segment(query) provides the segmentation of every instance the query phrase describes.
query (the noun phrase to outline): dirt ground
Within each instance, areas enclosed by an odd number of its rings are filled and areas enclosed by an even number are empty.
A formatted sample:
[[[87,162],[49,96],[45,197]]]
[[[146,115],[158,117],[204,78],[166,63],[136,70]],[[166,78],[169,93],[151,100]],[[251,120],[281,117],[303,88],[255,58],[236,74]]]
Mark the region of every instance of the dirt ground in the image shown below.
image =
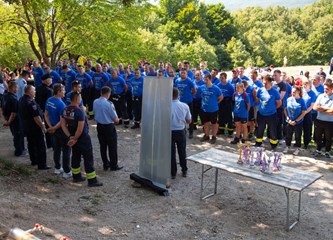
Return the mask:
[[[123,170],[115,172],[103,172],[95,123],[90,120],[90,134],[93,140],[96,172],[105,186],[98,188],[87,188],[87,183],[77,184],[54,175],[53,170],[38,171],[30,165],[28,157],[13,157],[12,137],[8,129],[0,129],[0,158],[14,163],[27,169],[30,175],[21,170],[9,171],[0,167],[0,223],[10,227],[30,228],[36,223],[42,223],[46,228],[45,234],[36,234],[42,239],[58,239],[62,236],[68,236],[75,240],[102,239],[252,239],[333,239],[333,161],[322,158],[315,159],[309,156],[312,149],[302,151],[299,156],[286,155],[285,165],[320,173],[324,176],[305,190],[302,196],[301,221],[291,232],[285,232],[286,210],[286,198],[283,188],[220,171],[219,175],[218,194],[201,202],[199,198],[200,191],[201,165],[188,162],[189,171],[186,179],[179,174],[171,183],[171,196],[163,197],[146,188],[134,188],[129,177],[130,173],[137,173],[139,168],[140,130],[134,130],[117,127],[119,164],[124,166]],[[200,143],[199,139],[203,134],[201,129],[195,131],[194,138],[188,141],[187,155],[191,155],[213,147],[219,149],[235,152],[235,147],[229,144],[230,139],[219,137],[216,144]],[[47,151],[48,164],[52,165],[52,150]],[[286,68],[290,74],[298,73],[300,68]],[[304,68],[317,72],[318,66]],[[296,204],[296,194],[293,194],[293,203]],[[284,144],[278,148],[282,152]]]

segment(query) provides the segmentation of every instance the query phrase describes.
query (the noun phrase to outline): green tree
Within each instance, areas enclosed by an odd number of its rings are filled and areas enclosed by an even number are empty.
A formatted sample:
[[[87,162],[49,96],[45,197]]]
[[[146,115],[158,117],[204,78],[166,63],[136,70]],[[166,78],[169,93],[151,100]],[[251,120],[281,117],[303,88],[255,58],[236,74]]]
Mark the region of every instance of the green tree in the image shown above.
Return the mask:
[[[46,64],[54,66],[57,60],[66,54],[70,53],[71,49],[78,44],[82,44],[83,38],[88,45],[88,40],[94,33],[90,31],[86,31],[89,27],[102,22],[105,23],[118,17],[117,12],[120,8],[133,2],[130,0],[114,0],[112,4],[106,0],[55,0],[51,1],[47,0],[7,0],[6,2],[13,6],[5,17],[3,18],[2,22],[8,22],[17,26],[26,34],[31,48],[38,59],[45,62]]]
[[[249,58],[250,60],[250,54],[246,49],[246,47],[242,41],[233,37],[232,38],[227,44],[226,50],[231,58],[233,67],[244,66],[244,64]]]
[[[233,19],[231,16],[230,12],[226,10],[223,4],[219,3],[220,4],[214,4],[208,5],[200,4],[200,14],[204,19],[209,30],[208,38],[206,39],[211,45],[225,44],[235,35],[237,31],[234,26]]]

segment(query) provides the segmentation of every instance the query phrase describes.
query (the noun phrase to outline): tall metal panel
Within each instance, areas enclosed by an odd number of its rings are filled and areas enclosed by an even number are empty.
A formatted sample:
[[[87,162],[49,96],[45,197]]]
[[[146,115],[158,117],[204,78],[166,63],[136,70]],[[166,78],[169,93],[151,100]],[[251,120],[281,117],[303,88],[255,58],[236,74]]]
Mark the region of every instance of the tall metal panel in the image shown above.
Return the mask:
[[[145,77],[144,81],[143,94],[142,120],[141,125],[141,143],[140,162],[139,175],[144,178],[151,180],[156,185],[165,189],[170,178],[171,170],[171,114],[172,94],[173,82],[172,78],[158,77]]]

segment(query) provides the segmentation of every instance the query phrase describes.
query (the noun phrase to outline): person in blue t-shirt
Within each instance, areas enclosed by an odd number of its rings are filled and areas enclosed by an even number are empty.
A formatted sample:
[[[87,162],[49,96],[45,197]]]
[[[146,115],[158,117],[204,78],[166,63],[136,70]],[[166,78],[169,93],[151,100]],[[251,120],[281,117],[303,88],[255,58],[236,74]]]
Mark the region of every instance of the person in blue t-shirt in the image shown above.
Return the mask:
[[[71,85],[74,80],[75,80],[76,74],[73,70],[70,69],[67,65],[63,65],[61,75],[63,82],[63,83],[65,86],[66,93],[70,92],[71,90]]]
[[[81,93],[82,89],[82,86],[80,82],[76,80],[72,82],[72,91],[68,93],[66,93],[65,97],[65,101],[66,105],[69,105],[71,103],[70,100],[70,94],[73,92],[77,92]],[[83,103],[83,102],[82,98],[81,101],[79,105],[79,106],[85,113],[86,109],[86,108]]]
[[[286,118],[287,124],[288,122],[287,129],[287,134],[285,138],[286,143],[286,147],[284,151],[282,152],[287,153],[290,149],[291,143],[294,132],[295,134],[295,145],[296,149],[293,154],[298,155],[300,150],[301,144],[301,140],[303,123],[303,119],[305,115],[306,111],[306,106],[303,98],[302,97],[302,88],[297,86],[292,88],[292,96],[287,99],[287,104],[284,109],[284,114]]]
[[[315,102],[317,98],[316,94],[311,90],[312,86],[311,82],[309,79],[305,78],[302,80],[303,88],[304,88],[303,93],[303,98],[305,102],[306,108],[306,113],[304,117],[303,124],[303,139],[304,149],[307,149],[309,142],[310,144],[312,133],[312,113],[311,113]]]
[[[233,102],[232,98],[235,91],[234,87],[227,81],[227,75],[225,72],[221,72],[219,78],[220,76],[220,83],[216,86],[220,88],[220,89],[223,96],[223,100],[221,101],[219,105],[218,122],[219,126],[218,135],[223,135],[225,134],[225,130],[227,130],[228,136],[230,138],[232,138],[234,129],[233,118],[232,114],[233,108]]]
[[[134,121],[134,125],[130,128],[133,129],[140,128],[141,117],[142,107],[142,101],[143,87],[144,79],[142,75],[141,77],[141,70],[139,69],[135,69],[133,78],[131,78],[131,82],[133,94],[133,107]]]
[[[70,166],[70,158],[71,150],[69,146],[67,146],[68,139],[65,135],[61,127],[60,121],[64,110],[66,106],[62,99],[65,94],[65,88],[62,84],[56,83],[53,87],[53,93],[54,95],[47,100],[45,108],[45,120],[49,127],[47,131],[50,133],[53,139],[53,158],[55,166],[54,174],[62,174],[65,179],[72,177],[72,174]],[[62,164],[60,158],[62,152]]]
[[[199,87],[205,84],[205,83],[202,78],[200,71],[196,71],[195,74],[194,85],[196,89],[197,92],[196,93],[193,97],[193,112],[192,116],[193,120],[193,129],[196,130],[199,123],[198,121],[198,117],[200,112],[201,107],[201,103],[202,99],[200,94],[198,94],[198,91],[197,91]]]
[[[232,69],[232,78],[227,81],[233,86],[233,87],[236,92],[236,84],[241,82],[241,79],[238,77],[239,73],[238,69],[234,69],[233,71]]]
[[[217,137],[217,132],[218,128],[217,119],[219,104],[223,98],[221,91],[217,86],[212,84],[211,79],[212,79],[210,74],[206,74],[204,78],[205,84],[198,88],[198,94],[201,94],[202,100],[200,117],[202,122],[204,125],[204,135],[201,139],[200,142],[209,141],[213,144],[216,142]],[[210,141],[210,122],[212,126],[212,138]]]
[[[102,87],[111,85],[108,77],[102,70],[102,68],[101,64],[97,63],[95,67],[95,72],[92,77],[92,84],[93,82],[92,90],[91,103],[93,107],[93,101],[98,98],[100,97],[100,92]],[[90,117],[91,120],[94,113],[89,111],[88,114]]]
[[[249,85],[249,82],[245,80],[242,80],[246,94],[249,96],[250,104],[250,108],[248,118],[248,129],[249,133],[248,136],[248,140],[250,141],[253,139],[255,127],[255,120],[254,109],[254,105],[256,101],[256,94],[257,92],[255,88],[251,85]]]
[[[124,121],[124,128],[128,128],[129,123],[129,119],[127,111],[126,102],[126,92],[128,88],[128,87],[124,79],[120,76],[119,75],[117,69],[112,69],[111,72],[112,77],[110,83],[112,91],[111,99],[115,106],[117,114],[119,119],[119,123],[117,124],[122,124]]]
[[[155,65],[154,64],[150,64],[148,67],[148,73],[147,71],[146,76],[157,76],[157,71],[155,71]]]
[[[44,70],[39,66],[38,67],[38,63],[35,59],[32,63],[33,67],[32,66],[32,71],[34,79],[34,85],[36,88],[41,85],[42,85],[42,81],[41,77],[45,74]]]
[[[256,140],[256,146],[261,146],[266,125],[268,125],[268,129],[270,130],[270,143],[273,150],[277,147],[278,142],[277,137],[277,110],[282,104],[280,95],[278,91],[274,88],[272,88],[272,84],[273,80],[271,76],[266,75],[263,80],[264,87],[258,89],[257,94],[257,98],[260,102],[258,110],[257,119],[258,126]]]
[[[92,79],[92,78],[89,74],[85,72],[83,67],[82,65],[78,65],[78,72],[76,76],[76,81],[80,82],[82,88],[81,93],[83,101],[83,105],[85,106],[87,105],[87,101],[89,96],[89,88],[90,82]]]
[[[194,84],[192,80],[187,76],[187,71],[184,67],[180,72],[180,78],[177,79],[174,84],[174,87],[178,89],[179,91],[179,100],[184,103],[188,105],[190,109],[191,115],[193,115],[193,97],[196,93],[196,89]],[[192,139],[193,137],[193,129],[194,127],[193,122],[193,118],[192,121],[189,125],[189,138]]]
[[[134,77],[133,66],[130,62],[125,70],[126,71],[125,78],[126,79],[124,79],[127,86],[127,89],[125,98],[127,109],[127,113],[130,121],[133,120],[134,116],[133,115],[133,90],[131,82],[131,79]]]
[[[201,63],[200,61],[200,73],[202,77],[203,79],[205,75],[210,73],[206,68],[206,64],[203,60]]]
[[[194,78],[194,74],[191,69],[190,66],[190,62],[186,61],[184,61],[184,67],[187,71],[187,75],[189,79],[190,78],[192,81]]]
[[[50,68],[49,66],[45,66],[44,69],[46,73],[50,75],[52,79],[52,83],[51,86],[52,86],[57,83],[61,83],[62,81],[62,79],[58,73]]]
[[[244,89],[244,84],[242,83],[237,83],[236,87],[236,91],[233,96],[234,103],[234,107],[233,111],[234,115],[234,120],[236,127],[236,135],[233,141],[229,142],[232,144],[236,144],[239,142],[241,133],[243,134],[243,136],[241,140],[242,143],[244,143],[248,136],[247,137],[248,133],[247,125],[248,115],[250,108],[250,99],[249,94],[246,93]]]
[[[220,83],[220,81],[218,77],[217,78],[218,72],[219,72],[217,68],[214,68],[211,70],[212,82],[215,86],[216,85]]]

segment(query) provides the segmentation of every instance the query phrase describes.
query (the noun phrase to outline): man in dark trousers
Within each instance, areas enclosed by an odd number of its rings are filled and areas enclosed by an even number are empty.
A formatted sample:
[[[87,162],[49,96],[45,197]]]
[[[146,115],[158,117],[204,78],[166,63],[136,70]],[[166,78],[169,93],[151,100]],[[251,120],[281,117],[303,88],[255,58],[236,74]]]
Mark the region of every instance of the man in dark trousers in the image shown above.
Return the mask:
[[[24,90],[24,96],[20,99],[19,104],[19,113],[22,119],[25,134],[27,138],[28,144],[28,150],[32,166],[33,165],[38,165],[38,169],[42,170],[46,170],[52,168],[46,164],[46,148],[45,144],[44,135],[47,131],[43,122],[43,113],[40,107],[34,99],[35,95],[35,87],[31,85],[27,85]]]
[[[18,86],[17,82],[13,81],[10,81],[8,85],[8,92],[4,94],[3,98],[2,103],[3,116],[5,120],[3,124],[4,128],[5,127],[9,126],[12,134],[14,138],[14,143],[15,153],[14,151],[15,156],[22,156],[26,155],[27,151],[24,147],[24,135],[22,121],[18,113],[18,100],[16,94],[18,90]]]
[[[68,146],[72,148],[72,170],[73,182],[83,182],[86,178],[81,175],[80,162],[81,164],[81,155],[84,160],[84,166],[86,174],[88,181],[88,187],[98,187],[104,185],[98,181],[94,167],[93,150],[92,142],[89,134],[88,123],[86,116],[83,110],[78,107],[82,99],[80,93],[76,92],[72,92],[70,95],[71,104],[64,109],[63,114],[61,120],[61,126],[64,133],[67,137],[68,141]]]
[[[37,102],[41,109],[44,115],[45,111],[45,108],[46,102],[49,98],[53,96],[53,90],[51,86],[52,84],[52,78],[50,74],[45,74],[41,76],[42,81],[42,85],[36,87],[36,92],[35,101]],[[45,135],[46,144],[47,148],[49,148],[53,147],[53,144],[51,135],[47,132]],[[46,123],[45,125],[47,130],[49,128],[48,124]]]
[[[179,157],[179,161],[182,171],[183,177],[187,177],[187,173],[186,150],[186,123],[189,124],[191,123],[192,115],[191,117],[190,109],[188,105],[179,101],[178,96],[179,98],[179,93],[177,88],[173,88],[173,98],[171,111],[172,113],[172,125],[171,129],[172,131],[172,139],[171,146],[172,144],[171,155],[171,173],[172,179],[176,178],[177,169],[176,156],[176,146],[177,146]]]
[[[108,100],[111,94],[111,88],[106,86],[101,88],[101,96],[95,100],[93,105],[95,117],[97,124],[98,139],[100,144],[100,148],[101,156],[103,163],[103,167],[105,171],[109,168],[113,171],[119,170],[123,168],[122,166],[118,166],[117,143],[117,133],[114,124],[119,122],[119,120],[114,106],[112,102]],[[109,158],[108,160],[107,153],[107,149],[109,154]]]

